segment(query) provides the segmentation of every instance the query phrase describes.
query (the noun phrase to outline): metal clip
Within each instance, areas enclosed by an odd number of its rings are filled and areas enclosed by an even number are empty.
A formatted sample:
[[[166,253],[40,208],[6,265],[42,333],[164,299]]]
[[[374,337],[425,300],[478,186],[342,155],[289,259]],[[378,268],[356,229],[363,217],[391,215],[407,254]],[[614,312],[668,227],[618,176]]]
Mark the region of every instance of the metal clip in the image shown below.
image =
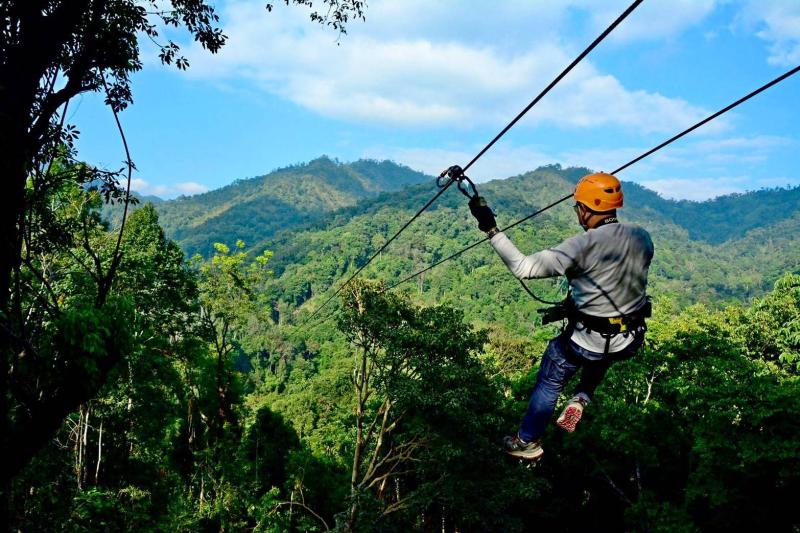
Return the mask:
[[[478,196],[477,188],[470,178],[464,174],[463,169],[457,165],[453,165],[441,173],[437,178],[437,186],[441,188],[447,186],[451,181],[456,181],[459,191],[471,200],[472,199]]]

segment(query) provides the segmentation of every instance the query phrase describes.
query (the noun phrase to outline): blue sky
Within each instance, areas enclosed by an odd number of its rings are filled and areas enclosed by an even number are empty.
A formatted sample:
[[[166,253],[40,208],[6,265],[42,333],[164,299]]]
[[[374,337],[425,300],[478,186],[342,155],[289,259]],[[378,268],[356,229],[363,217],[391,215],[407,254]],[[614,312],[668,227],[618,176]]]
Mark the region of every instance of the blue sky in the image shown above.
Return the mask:
[[[464,164],[510,119],[630,3],[623,0],[437,0],[372,0],[365,21],[350,23],[348,34],[339,40],[333,30],[310,23],[305,8],[277,5],[271,14],[264,9],[265,0],[217,1],[228,43],[219,55],[206,54],[182,34],[174,34],[192,64],[186,73],[162,66],[143,42],[146,66],[133,80],[135,104],[121,115],[137,168],[135,190],[164,197],[197,193],[325,154],[346,161],[362,158],[391,159],[431,174],[452,164]],[[800,0],[647,0],[626,21],[473,168],[472,176],[480,181],[511,176],[550,162],[609,170],[800,63]],[[800,143],[800,78],[799,74],[740,107],[731,114],[620,175],[622,179],[640,182],[669,197],[700,199],[726,193],[800,183],[797,154]],[[92,163],[118,167],[124,155],[110,112],[97,96],[86,95],[72,105],[69,118],[81,132],[79,156]]]

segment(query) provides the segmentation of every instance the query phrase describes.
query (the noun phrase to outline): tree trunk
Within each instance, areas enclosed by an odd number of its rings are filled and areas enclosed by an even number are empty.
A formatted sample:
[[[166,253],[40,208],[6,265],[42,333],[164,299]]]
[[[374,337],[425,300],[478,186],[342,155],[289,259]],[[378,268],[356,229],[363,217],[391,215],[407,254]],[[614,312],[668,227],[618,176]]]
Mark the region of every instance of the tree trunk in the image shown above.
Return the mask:
[[[20,244],[18,222],[24,207],[24,188],[27,174],[24,149],[20,140],[24,135],[24,129],[18,132],[12,124],[2,124],[3,113],[0,113],[0,182],[2,186],[0,197],[0,457],[4,457],[0,464],[0,503],[4,519],[7,508],[5,503],[10,480],[13,475],[8,454],[10,445],[9,376],[12,362],[18,352],[17,343],[14,337],[15,328],[11,318],[11,285],[12,273],[20,261]]]
[[[348,531],[354,531],[356,522],[358,510],[358,499],[359,495],[358,482],[359,474],[361,470],[363,449],[365,445],[364,441],[363,430],[365,403],[365,398],[366,388],[370,385],[366,382],[368,353],[367,349],[363,348],[360,354],[360,359],[354,373],[354,385],[357,393],[356,414],[356,419],[357,431],[351,475],[351,506],[349,514],[348,527]]]
[[[75,436],[75,470],[76,484],[79,492],[82,488],[81,483],[82,475],[81,477],[82,467],[82,449],[83,441],[82,437],[83,433],[83,425],[84,421],[83,406],[80,407],[79,414],[79,418]]]
[[[97,460],[95,472],[95,478],[94,482],[97,486],[99,482],[99,475],[101,466],[102,450],[103,424],[103,420],[101,419],[99,430],[98,441]]]
[[[230,387],[230,380],[227,374],[224,355],[218,351],[216,379],[217,377],[217,388],[219,407],[218,413],[219,417],[219,435],[221,436],[226,422],[235,431],[238,427],[238,419],[236,414],[232,407],[229,391]]]
[[[90,416],[90,406],[87,402],[85,413],[85,418],[82,438],[80,468],[80,472],[79,489],[85,486],[87,478],[86,470],[86,466],[88,450],[88,436]]]

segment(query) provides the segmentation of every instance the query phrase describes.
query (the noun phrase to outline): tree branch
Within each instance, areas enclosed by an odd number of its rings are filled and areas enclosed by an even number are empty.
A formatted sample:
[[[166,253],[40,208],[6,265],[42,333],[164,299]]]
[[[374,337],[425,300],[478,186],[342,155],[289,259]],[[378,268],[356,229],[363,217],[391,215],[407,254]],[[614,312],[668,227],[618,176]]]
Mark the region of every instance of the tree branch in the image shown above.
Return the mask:
[[[126,157],[127,175],[127,182],[123,213],[118,235],[112,256],[112,260],[103,285],[109,292],[117,269],[120,263],[122,256],[120,249],[129,209],[131,187],[132,173],[134,166],[125,134],[120,121],[118,113],[114,106],[110,105],[123,145]],[[100,76],[108,99],[110,97],[107,83],[104,76]],[[104,294],[102,299],[104,302],[106,294]]]
[[[321,522],[327,531],[330,531],[330,528],[327,523],[323,518],[304,503],[292,501],[283,501],[285,502],[280,502],[275,505],[274,510],[277,511],[280,507],[287,506],[294,506],[301,507]]]

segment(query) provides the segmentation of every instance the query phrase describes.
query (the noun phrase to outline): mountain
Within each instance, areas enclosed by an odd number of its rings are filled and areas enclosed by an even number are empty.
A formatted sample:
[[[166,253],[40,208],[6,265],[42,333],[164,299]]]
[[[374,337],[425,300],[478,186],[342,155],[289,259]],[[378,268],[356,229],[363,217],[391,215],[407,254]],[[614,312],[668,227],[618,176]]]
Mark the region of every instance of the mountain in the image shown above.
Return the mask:
[[[626,206],[620,216],[646,227],[653,236],[657,251],[651,271],[651,292],[680,306],[700,301],[708,302],[741,301],[765,293],[779,276],[787,271],[800,272],[800,189],[774,189],[727,196],[700,203],[664,199],[656,193],[634,183],[625,182]],[[286,312],[311,300],[312,309],[331,294],[329,289],[358,267],[435,193],[432,181],[395,193],[386,193],[330,214],[309,225],[279,232],[258,244],[258,252],[265,247],[275,252],[271,265],[277,275],[272,288],[274,300]],[[534,319],[537,305],[524,294],[488,245],[482,245],[400,287],[421,303],[446,303],[464,309],[468,319],[488,325],[499,321],[517,324]],[[481,238],[466,206],[466,199],[454,189],[448,191],[363,272],[364,276],[391,284]],[[560,167],[554,164],[516,177],[479,184],[480,190],[496,212],[500,225],[508,224],[563,196],[588,169]],[[511,231],[509,236],[526,253],[544,248],[580,231],[568,202]],[[550,281],[533,281],[534,289],[554,299],[561,286]],[[480,305],[487,293],[501,303],[501,317],[496,307]]]
[[[765,189],[744,193],[739,193],[722,196],[702,202],[683,200],[667,200],[638,184],[626,184],[626,200],[635,205],[646,205],[675,224],[687,230],[690,238],[716,244],[745,237],[751,231],[791,219],[800,209],[800,187]]]
[[[386,161],[363,160],[344,164],[322,156],[308,163],[279,169],[260,177],[238,180],[227,186],[205,193],[157,203],[161,223],[168,235],[179,243],[189,256],[198,253],[209,255],[213,242],[226,242],[238,238],[251,245],[272,237],[275,232],[312,223],[337,210],[356,205],[383,192],[398,191],[407,186],[429,181],[430,177],[406,167]]]
[[[359,266],[436,192],[433,178],[392,162],[363,161],[340,163],[325,157],[304,164],[280,169],[261,177],[238,181],[209,193],[156,203],[162,226],[190,255],[198,252],[209,255],[214,241],[232,244],[240,238],[257,254],[266,248],[275,252],[271,264],[276,276],[272,290],[274,300],[292,308],[329,294],[328,288]],[[784,271],[800,272],[800,188],[763,190],[725,196],[704,202],[668,200],[634,182],[625,182],[626,205],[620,216],[645,226],[653,235],[657,251],[650,276],[654,294],[669,295],[679,306],[699,301],[716,302],[747,299],[764,293]],[[462,195],[453,187],[395,241],[363,275],[392,283],[480,238]],[[429,272],[402,290],[412,286],[422,303],[445,302],[464,308],[476,304],[472,318],[491,324],[497,317],[481,316],[480,295],[490,287],[506,300],[509,315],[527,314],[535,307],[519,301],[519,286],[485,244]],[[550,165],[518,176],[479,184],[480,191],[496,211],[500,225],[509,224],[569,192],[588,169]],[[527,253],[549,246],[579,231],[568,202],[513,230],[509,236]],[[532,285],[554,297],[559,287],[541,280]]]

